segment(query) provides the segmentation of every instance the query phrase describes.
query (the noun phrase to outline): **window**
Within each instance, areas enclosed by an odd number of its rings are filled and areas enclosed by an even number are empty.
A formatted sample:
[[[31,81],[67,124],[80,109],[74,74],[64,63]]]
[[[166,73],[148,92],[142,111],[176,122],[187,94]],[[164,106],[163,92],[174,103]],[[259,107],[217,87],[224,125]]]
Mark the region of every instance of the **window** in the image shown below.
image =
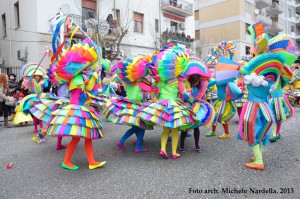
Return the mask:
[[[2,16],[2,29],[3,37],[7,35],[6,26],[6,19],[5,12]]]
[[[246,34],[250,34],[250,32],[248,28],[250,25],[251,24],[245,23],[245,28]]]
[[[199,10],[195,10],[197,11],[194,11],[194,18],[196,21],[200,19]]]
[[[246,12],[251,14],[251,2],[250,4],[247,0],[246,2],[245,12],[246,10]]]
[[[155,32],[158,33],[159,31],[159,23],[158,19],[155,19]]]
[[[171,21],[171,25],[170,23],[171,27],[171,32],[176,32],[178,29],[178,23]]]
[[[196,40],[200,40],[200,30],[196,30],[195,33],[195,38]]]
[[[134,12],[134,32],[139,33],[143,33],[143,21],[144,15],[140,13]]]
[[[291,18],[292,14],[292,12],[290,8],[289,7],[288,12],[289,18]]]
[[[295,26],[291,26],[291,32],[295,33]]]
[[[19,7],[19,2],[16,2],[14,5],[15,19],[15,24],[16,28],[19,27],[20,27],[20,22]]]

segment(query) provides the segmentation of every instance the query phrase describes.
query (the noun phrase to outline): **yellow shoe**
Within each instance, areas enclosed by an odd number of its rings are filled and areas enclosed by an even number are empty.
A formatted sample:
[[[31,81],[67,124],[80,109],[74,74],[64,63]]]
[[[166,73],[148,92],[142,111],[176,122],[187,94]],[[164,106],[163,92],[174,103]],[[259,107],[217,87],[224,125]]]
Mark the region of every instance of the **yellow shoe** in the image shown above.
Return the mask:
[[[39,136],[34,137],[33,135],[32,140],[33,142],[38,143],[40,142],[40,140]]]
[[[217,137],[221,139],[226,139],[230,138],[230,134],[224,134]]]
[[[106,164],[106,161],[103,161],[101,162],[97,165],[89,165],[89,168],[90,170],[94,169],[99,168]]]

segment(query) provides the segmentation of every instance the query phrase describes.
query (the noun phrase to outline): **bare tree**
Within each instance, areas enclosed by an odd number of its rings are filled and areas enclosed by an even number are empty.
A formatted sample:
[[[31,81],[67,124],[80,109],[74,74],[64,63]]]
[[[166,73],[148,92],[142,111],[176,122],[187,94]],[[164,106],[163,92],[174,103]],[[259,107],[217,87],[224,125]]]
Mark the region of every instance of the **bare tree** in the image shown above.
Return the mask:
[[[159,32],[159,29],[156,29],[160,27],[156,27],[156,24],[154,24],[154,27],[152,23],[149,23],[146,27],[150,28],[149,29],[149,33],[150,31],[153,40],[153,44],[155,48],[155,50],[158,50],[161,46],[160,47],[161,41],[161,36]],[[149,19],[154,19],[150,17],[149,17]],[[156,16],[155,19],[157,19]]]

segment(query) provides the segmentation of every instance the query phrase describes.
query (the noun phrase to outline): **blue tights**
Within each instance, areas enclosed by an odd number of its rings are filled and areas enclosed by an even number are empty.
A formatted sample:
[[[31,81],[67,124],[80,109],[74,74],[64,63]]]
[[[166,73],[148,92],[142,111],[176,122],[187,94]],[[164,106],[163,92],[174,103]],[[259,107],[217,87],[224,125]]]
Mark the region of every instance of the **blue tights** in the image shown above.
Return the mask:
[[[145,149],[141,146],[142,144],[145,131],[144,129],[134,126],[130,128],[123,136],[120,140],[119,142],[124,146],[125,141],[131,136],[135,133],[137,132],[137,140],[136,144],[135,149],[142,150],[143,150]]]

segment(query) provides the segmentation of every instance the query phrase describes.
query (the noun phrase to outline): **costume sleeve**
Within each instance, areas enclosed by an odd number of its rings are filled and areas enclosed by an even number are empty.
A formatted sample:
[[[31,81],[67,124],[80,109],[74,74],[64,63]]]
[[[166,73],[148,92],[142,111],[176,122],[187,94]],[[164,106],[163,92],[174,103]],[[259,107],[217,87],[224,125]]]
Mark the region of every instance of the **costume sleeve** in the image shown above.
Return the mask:
[[[94,87],[97,82],[98,76],[97,72],[94,72],[91,78],[86,86],[86,89],[87,91],[91,91]]]

